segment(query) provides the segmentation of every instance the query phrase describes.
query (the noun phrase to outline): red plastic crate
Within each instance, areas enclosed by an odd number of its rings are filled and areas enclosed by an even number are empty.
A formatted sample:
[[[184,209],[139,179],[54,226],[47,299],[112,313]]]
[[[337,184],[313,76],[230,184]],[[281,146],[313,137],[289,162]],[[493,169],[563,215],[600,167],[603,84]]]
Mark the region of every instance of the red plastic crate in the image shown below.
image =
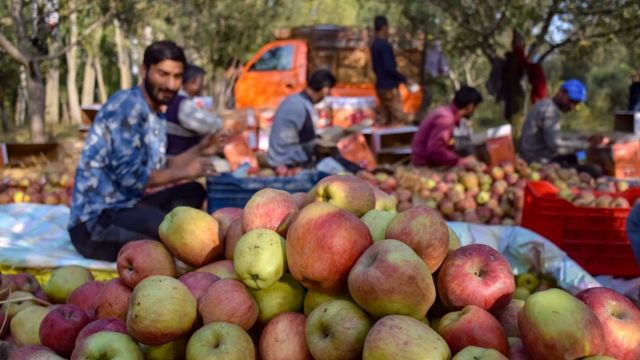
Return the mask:
[[[631,209],[610,208],[596,208],[578,207],[567,201],[557,197],[559,190],[549,182],[543,181],[529,182],[525,191],[525,197],[522,220],[522,226],[539,234],[556,244],[587,271],[594,275],[610,275],[624,277],[631,277],[640,276],[640,267],[635,258],[626,233],[626,219]],[[611,195],[624,197],[632,204],[634,200],[640,196],[640,189],[633,188],[624,192]]]

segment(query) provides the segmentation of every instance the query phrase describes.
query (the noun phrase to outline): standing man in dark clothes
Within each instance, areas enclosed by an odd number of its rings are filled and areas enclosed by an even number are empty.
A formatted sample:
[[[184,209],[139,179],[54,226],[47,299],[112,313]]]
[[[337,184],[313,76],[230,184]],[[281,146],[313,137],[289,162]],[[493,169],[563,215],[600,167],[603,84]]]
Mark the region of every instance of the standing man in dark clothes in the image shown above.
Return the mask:
[[[402,107],[402,103],[399,91],[399,84],[407,82],[407,78],[398,71],[395,56],[392,45],[388,42],[389,34],[389,28],[387,19],[383,16],[376,16],[374,20],[375,38],[371,46],[371,55],[374,72],[376,76],[376,90],[380,103],[380,117],[377,124],[384,125],[392,123],[407,123],[407,117],[404,113]]]
[[[182,88],[174,99],[168,104],[166,112],[167,124],[167,155],[177,155],[198,144],[202,137],[208,134],[218,132],[222,127],[222,119],[215,113],[205,109],[201,109],[192,98],[200,95],[203,87],[205,71],[201,68],[192,64],[188,64],[185,69],[183,76]]]

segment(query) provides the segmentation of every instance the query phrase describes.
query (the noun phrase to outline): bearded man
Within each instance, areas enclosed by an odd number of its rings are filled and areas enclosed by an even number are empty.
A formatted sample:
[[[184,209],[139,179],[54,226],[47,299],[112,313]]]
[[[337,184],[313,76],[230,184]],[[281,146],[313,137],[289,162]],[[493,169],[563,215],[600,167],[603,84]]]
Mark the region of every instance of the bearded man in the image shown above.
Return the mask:
[[[167,139],[165,117],[162,111],[176,96],[181,86],[186,60],[183,50],[172,41],[158,41],[146,48],[141,69],[141,84],[129,89],[116,92],[99,111],[86,138],[81,158],[77,167],[72,198],[70,222],[68,228],[72,242],[79,253],[88,258],[112,261],[116,259],[119,250],[127,242],[140,239],[159,239],[158,228],[167,213],[178,206],[202,207],[206,194],[204,188],[194,180],[201,176],[216,173],[209,156],[218,151],[217,134],[206,135],[196,146],[174,157],[167,157],[165,152]],[[147,189],[169,186],[178,182],[182,183],[148,195]]]

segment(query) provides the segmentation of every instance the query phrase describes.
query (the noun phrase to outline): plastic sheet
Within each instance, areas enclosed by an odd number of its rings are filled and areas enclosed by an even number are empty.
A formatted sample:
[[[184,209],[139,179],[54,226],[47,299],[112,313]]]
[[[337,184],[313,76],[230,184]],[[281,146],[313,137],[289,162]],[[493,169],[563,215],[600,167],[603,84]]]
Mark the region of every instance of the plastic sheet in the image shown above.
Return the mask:
[[[527,272],[548,274],[557,280],[558,286],[574,294],[582,290],[593,287],[602,286],[598,281],[584,270],[563,251],[550,241],[527,229],[516,226],[492,226],[453,222],[449,222],[449,226],[459,237],[462,245],[477,243],[488,245],[500,251],[507,259],[511,265],[516,275]]]

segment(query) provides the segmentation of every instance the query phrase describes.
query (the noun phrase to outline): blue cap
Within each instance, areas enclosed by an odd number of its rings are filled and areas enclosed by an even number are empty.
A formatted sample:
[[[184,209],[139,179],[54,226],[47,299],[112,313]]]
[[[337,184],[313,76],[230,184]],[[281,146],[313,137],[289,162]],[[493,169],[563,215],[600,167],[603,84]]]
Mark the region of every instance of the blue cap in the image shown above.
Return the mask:
[[[587,90],[584,84],[580,81],[576,79],[568,79],[561,85],[561,89],[566,91],[568,96],[572,101],[579,102],[585,102],[587,97]]]

